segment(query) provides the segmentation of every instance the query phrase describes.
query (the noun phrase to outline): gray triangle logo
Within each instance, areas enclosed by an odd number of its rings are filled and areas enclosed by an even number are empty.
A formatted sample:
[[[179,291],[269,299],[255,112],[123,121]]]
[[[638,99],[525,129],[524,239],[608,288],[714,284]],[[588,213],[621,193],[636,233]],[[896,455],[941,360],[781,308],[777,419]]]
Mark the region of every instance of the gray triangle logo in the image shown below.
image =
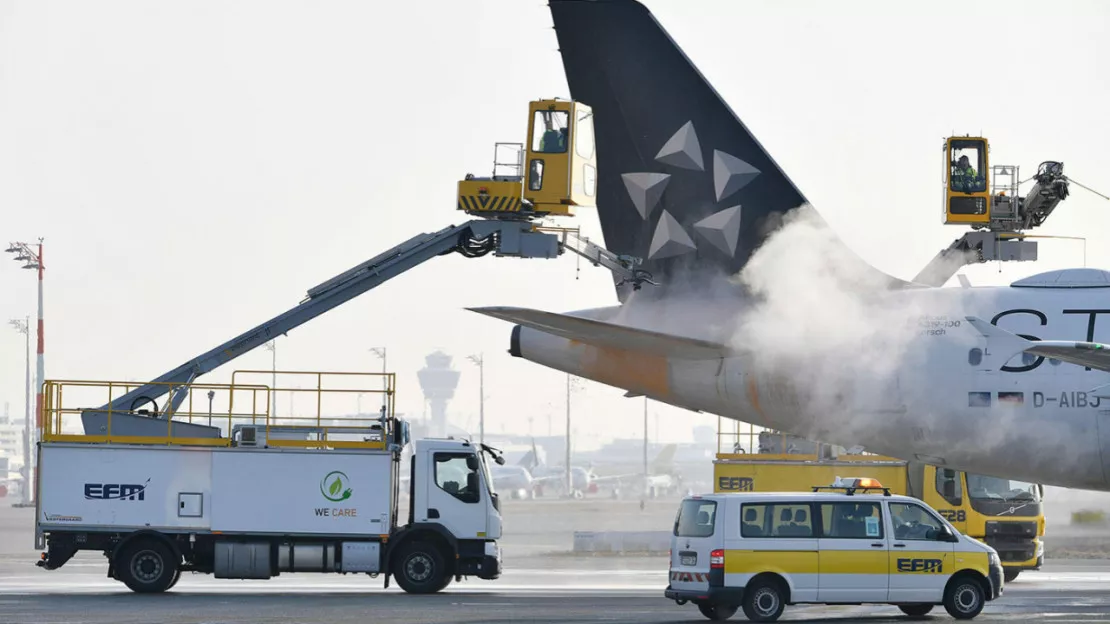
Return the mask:
[[[692,121],[688,121],[666,142],[654,159],[659,162],[681,168],[699,171],[704,171],[704,163],[701,148]]]
[[[718,150],[714,150],[713,166],[714,182],[717,200],[720,201],[743,188],[760,174],[759,170],[739,158]]]
[[[715,247],[730,256],[735,255],[737,247],[741,221],[741,205],[736,205],[713,214],[695,223],[693,227],[696,231]]]
[[[670,174],[640,172],[642,173],[630,173],[622,174],[622,179],[631,200],[642,218],[646,220],[659,202],[670,178]]]
[[[681,225],[668,211],[664,210],[657,224],[649,250],[649,259],[653,260],[681,255],[696,250],[694,242]]]

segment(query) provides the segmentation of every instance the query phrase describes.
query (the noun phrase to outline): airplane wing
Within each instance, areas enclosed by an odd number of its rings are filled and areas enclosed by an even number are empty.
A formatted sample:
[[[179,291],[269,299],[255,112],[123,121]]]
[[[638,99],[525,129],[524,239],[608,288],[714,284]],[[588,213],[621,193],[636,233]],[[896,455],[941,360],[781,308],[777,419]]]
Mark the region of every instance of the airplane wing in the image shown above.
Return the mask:
[[[967,321],[987,339],[987,351],[980,367],[987,371],[999,368],[1017,354],[1024,352],[1106,372],[1110,372],[1110,345],[1094,342],[1047,340],[1031,341],[989,323],[978,317],[966,316]]]
[[[565,481],[565,474],[552,474],[550,475],[538,476],[533,476],[532,479],[533,483],[543,483],[553,481],[561,482]]]
[[[599,484],[615,481],[619,482],[626,481],[630,481],[643,478],[643,475],[638,473],[634,474],[628,473],[630,474],[606,475],[595,475],[592,477],[592,481]]]
[[[597,347],[617,348],[680,359],[696,360],[719,359],[733,354],[734,350],[728,346],[707,341],[629,327],[595,320],[525,308],[509,307],[482,307],[468,310],[511,322],[533,329]]]

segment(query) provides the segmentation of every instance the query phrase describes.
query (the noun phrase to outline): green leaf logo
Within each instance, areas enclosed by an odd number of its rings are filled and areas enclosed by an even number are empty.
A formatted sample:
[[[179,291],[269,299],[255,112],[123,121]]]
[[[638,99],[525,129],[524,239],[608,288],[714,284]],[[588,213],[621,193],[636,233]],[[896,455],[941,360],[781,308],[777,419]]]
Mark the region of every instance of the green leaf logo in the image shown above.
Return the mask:
[[[320,487],[321,494],[328,500],[334,502],[338,502],[349,499],[354,491],[349,486],[344,489],[345,484],[349,483],[349,479],[345,473],[338,471],[332,471],[321,480]]]

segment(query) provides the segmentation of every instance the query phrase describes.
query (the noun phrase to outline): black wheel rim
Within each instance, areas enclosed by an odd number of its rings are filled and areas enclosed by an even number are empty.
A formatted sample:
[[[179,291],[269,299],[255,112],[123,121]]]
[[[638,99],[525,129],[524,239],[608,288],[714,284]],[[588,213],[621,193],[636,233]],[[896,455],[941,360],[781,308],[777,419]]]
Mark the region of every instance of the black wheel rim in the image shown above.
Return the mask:
[[[767,588],[762,588],[756,592],[753,602],[757,613],[764,616],[772,614],[777,610],[779,602],[777,594],[774,591]]]
[[[137,581],[147,584],[155,582],[163,575],[164,567],[164,563],[161,556],[156,552],[149,550],[145,550],[136,554],[133,558],[130,566],[132,575]]]
[[[411,580],[417,583],[425,583],[431,578],[434,572],[434,564],[431,558],[427,555],[423,553],[417,553],[410,556],[407,560],[405,566],[405,572],[407,577]]]
[[[962,613],[970,613],[979,605],[979,594],[976,588],[969,584],[965,584],[958,587],[954,594],[954,603],[957,609]]]

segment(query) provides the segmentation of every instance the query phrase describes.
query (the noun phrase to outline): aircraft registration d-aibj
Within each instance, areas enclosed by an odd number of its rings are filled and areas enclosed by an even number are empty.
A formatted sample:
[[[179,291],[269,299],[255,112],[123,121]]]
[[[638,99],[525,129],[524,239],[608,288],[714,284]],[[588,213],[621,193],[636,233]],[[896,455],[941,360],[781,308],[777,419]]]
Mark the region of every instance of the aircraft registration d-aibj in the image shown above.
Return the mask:
[[[633,291],[618,283],[621,305],[564,314],[516,308],[481,308],[476,311],[514,323],[510,352],[515,356],[671,404],[847,446],[859,444],[871,452],[1008,478],[1076,488],[1110,490],[1110,384],[1110,350],[1096,341],[1110,342],[1110,272],[1076,268],[1039,274],[1002,287],[937,287],[895,279],[868,265],[840,242],[791,181],[644,7],[631,0],[550,0],[551,10],[572,98],[593,107],[598,169],[596,201],[607,248],[638,258],[660,284]]]

